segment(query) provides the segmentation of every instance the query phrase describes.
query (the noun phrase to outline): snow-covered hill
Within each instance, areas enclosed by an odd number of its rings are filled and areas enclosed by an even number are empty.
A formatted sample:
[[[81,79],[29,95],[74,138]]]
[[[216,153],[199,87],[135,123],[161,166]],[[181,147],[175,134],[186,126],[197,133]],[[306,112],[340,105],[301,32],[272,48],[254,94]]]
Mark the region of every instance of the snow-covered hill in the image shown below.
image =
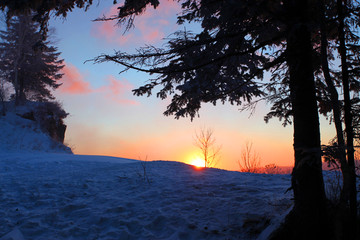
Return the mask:
[[[291,206],[291,193],[284,194],[290,184],[290,175],[259,175],[227,171],[216,169],[197,169],[184,163],[159,161],[151,162],[141,162],[133,160],[96,156],[83,156],[67,154],[43,153],[0,153],[0,239],[38,239],[170,239],[264,239]]]
[[[71,149],[54,140],[46,133],[41,129],[42,125],[38,122],[22,117],[25,114],[27,114],[35,109],[37,103],[28,102],[27,105],[15,107],[13,102],[7,103],[7,111],[5,116],[0,115],[0,152],[8,153],[9,152],[48,152],[67,153],[71,153]]]

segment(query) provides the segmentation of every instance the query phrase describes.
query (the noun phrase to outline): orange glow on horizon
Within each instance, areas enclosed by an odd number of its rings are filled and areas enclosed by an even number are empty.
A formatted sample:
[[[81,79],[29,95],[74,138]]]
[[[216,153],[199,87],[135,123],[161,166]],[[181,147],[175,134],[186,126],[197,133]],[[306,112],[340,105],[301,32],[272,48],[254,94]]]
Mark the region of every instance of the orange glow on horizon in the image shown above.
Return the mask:
[[[76,125],[70,125],[67,131],[69,139],[73,139],[70,143],[76,146],[74,154],[103,155],[134,159],[144,158],[147,156],[149,160],[166,160],[182,162],[194,166],[204,167],[204,160],[201,160],[201,153],[197,147],[193,145],[192,135],[194,127],[189,130],[180,122],[173,123],[171,118],[170,120],[172,125],[176,125],[178,130],[173,130],[160,134],[152,129],[142,128],[137,128],[121,129],[121,125],[104,129],[103,124],[99,126],[89,125],[83,123]],[[270,139],[268,136],[262,137],[258,134],[252,134],[254,145],[261,158],[261,167],[271,164],[279,166],[293,166],[293,153],[292,144],[282,135],[278,133],[276,136],[279,140]],[[222,130],[218,127],[217,136],[217,142],[221,143],[222,147],[221,156],[218,164],[212,167],[233,171],[240,171],[238,162],[246,138],[242,138],[240,133]],[[139,133],[135,137],[134,133]],[[275,134],[271,133],[271,137]]]
[[[199,157],[195,157],[197,158],[192,159],[190,163],[192,165],[198,168],[202,168],[205,167],[205,163],[204,160]]]

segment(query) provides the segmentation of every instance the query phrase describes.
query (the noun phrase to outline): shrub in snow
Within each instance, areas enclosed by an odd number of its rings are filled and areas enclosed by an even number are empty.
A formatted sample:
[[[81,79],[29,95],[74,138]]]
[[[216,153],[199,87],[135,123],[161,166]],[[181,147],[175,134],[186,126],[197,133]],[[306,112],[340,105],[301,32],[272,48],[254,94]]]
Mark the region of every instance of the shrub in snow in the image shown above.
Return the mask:
[[[140,159],[139,158],[140,162],[141,168],[137,170],[137,174],[142,181],[143,179],[143,181],[148,183],[149,185],[151,182],[151,180],[148,173],[149,173],[147,165],[147,156],[144,161]]]
[[[67,117],[68,113],[63,109],[60,103],[56,102],[42,102],[37,104],[39,105],[34,109],[33,113],[35,121],[39,124],[42,130],[50,135],[50,137],[59,142],[63,143],[64,141],[66,126],[62,120]]]
[[[265,165],[265,173],[268,174],[279,174],[280,172],[278,166],[275,164],[267,164],[269,165]]]

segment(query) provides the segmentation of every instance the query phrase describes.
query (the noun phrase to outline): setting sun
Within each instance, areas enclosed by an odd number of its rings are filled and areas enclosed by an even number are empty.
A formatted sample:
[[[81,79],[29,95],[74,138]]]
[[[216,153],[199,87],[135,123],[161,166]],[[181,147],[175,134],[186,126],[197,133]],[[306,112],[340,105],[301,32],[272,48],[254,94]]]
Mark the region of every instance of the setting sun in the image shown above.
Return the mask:
[[[205,163],[204,160],[199,157],[196,158],[192,159],[194,160],[191,160],[190,164],[196,167],[205,167]]]

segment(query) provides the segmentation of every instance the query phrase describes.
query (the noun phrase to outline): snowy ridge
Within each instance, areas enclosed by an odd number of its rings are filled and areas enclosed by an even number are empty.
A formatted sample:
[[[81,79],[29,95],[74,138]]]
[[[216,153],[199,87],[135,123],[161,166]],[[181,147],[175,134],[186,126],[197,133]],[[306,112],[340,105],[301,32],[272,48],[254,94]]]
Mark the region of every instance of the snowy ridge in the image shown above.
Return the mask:
[[[216,169],[205,169],[199,170],[183,163],[159,161],[151,162],[141,162],[133,160],[96,156],[82,156],[67,154],[38,153],[24,154],[10,154],[0,153],[0,234],[0,239],[24,240],[35,239],[168,239],[255,239],[266,239],[267,234],[281,219],[291,206],[291,193],[284,194],[290,184],[290,175],[259,175],[227,171]],[[24,238],[1,238],[7,234],[11,237],[12,231]]]

